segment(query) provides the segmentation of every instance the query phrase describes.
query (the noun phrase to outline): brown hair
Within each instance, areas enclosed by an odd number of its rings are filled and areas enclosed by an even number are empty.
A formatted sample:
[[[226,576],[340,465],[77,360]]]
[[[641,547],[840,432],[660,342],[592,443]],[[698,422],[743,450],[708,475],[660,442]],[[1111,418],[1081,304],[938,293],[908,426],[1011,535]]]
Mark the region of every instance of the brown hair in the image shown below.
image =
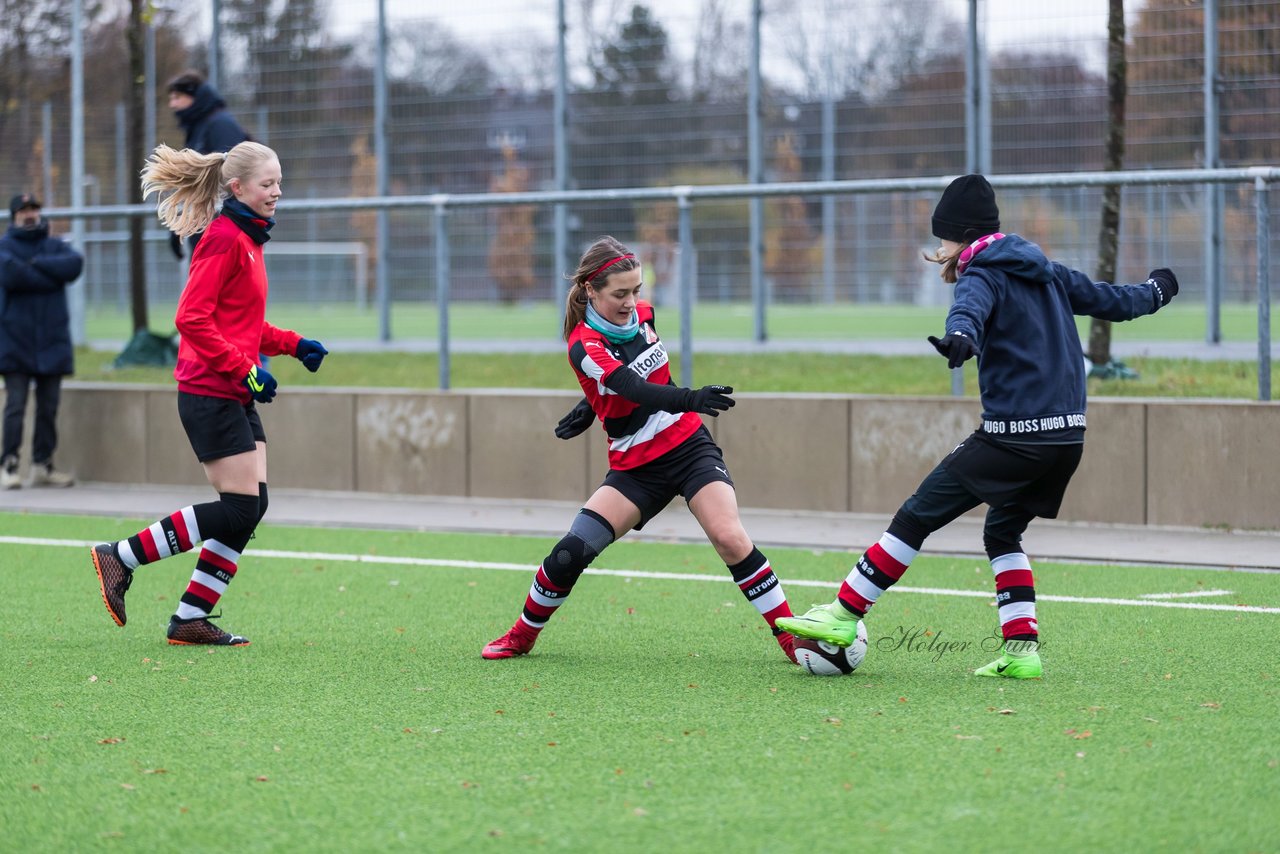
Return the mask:
[[[569,277],[572,282],[566,301],[563,335],[566,341],[575,327],[584,319],[588,302],[587,288],[588,284],[598,288],[612,274],[639,268],[641,265],[628,248],[611,236],[601,236],[583,254],[573,275]]]
[[[944,282],[952,284],[958,280],[958,259],[966,247],[963,243],[953,254],[947,254],[940,248],[931,253],[926,252],[922,253],[926,260],[942,265],[940,275]]]
[[[263,162],[279,158],[272,149],[255,142],[242,142],[225,153],[202,154],[192,149],[175,150],[166,145],[157,146],[140,174],[144,199],[154,193],[159,195],[157,211],[159,219],[169,229],[184,238],[204,230],[216,215],[218,203],[231,194],[230,185],[231,180],[248,181]]]

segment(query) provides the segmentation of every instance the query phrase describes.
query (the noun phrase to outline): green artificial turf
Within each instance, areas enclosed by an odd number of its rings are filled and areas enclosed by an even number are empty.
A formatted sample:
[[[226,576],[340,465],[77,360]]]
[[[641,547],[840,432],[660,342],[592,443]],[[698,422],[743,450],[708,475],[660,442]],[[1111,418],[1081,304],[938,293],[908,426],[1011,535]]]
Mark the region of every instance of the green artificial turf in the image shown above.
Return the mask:
[[[1275,636],[1280,598],[1274,575],[1177,569],[1036,564],[1046,677],[1041,681],[979,680],[970,671],[988,660],[997,615],[988,597],[919,592],[924,589],[990,592],[990,569],[981,560],[921,557],[867,620],[872,642],[863,667],[850,677],[814,678],[789,664],[708,546],[621,542],[610,548],[584,577],[529,657],[488,663],[478,650],[513,622],[548,542],[542,538],[262,526],[224,600],[224,625],[253,639],[241,649],[169,647],[163,633],[194,560],[186,555],[140,570],[128,599],[129,624],[118,629],[103,608],[84,542],[127,536],[149,521],[0,514],[0,535],[42,539],[37,545],[0,541],[0,693],[0,819],[6,850],[354,851],[555,850],[593,851],[1032,850],[1276,850],[1280,834],[1271,816],[1280,787]],[[776,549],[769,552],[796,609],[830,598],[855,554]],[[1170,601],[1270,608],[1271,612],[1217,611],[1053,600],[1066,596],[1119,599],[1225,589],[1232,594]],[[647,578],[646,572],[711,578]]]

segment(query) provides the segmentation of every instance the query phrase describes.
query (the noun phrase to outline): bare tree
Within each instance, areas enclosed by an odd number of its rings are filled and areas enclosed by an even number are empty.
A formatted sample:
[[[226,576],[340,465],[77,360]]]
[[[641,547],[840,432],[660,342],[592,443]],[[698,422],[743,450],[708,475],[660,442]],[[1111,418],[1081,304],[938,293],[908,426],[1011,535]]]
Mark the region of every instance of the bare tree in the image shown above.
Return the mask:
[[[868,100],[874,100],[906,76],[919,72],[931,56],[954,51],[952,44],[960,27],[938,0],[902,0],[881,4],[869,15],[866,0],[813,0],[799,4],[791,0],[769,0],[764,12],[764,25],[772,42],[777,43],[799,79],[804,94],[813,98],[825,94],[840,97],[853,92]]]
[[[689,87],[695,99],[717,101],[744,100],[747,93],[748,32],[745,20],[729,20],[728,8],[740,6],[733,0],[703,0],[699,12]]]
[[[1109,0],[1108,21],[1107,115],[1104,171],[1118,171],[1123,168],[1125,141],[1125,104],[1127,92],[1127,70],[1125,38],[1124,0]],[[1121,185],[1109,184],[1104,187],[1099,240],[1099,255],[1097,279],[1113,283],[1116,273],[1120,223]],[[1111,362],[1111,321],[1094,318],[1091,322],[1088,351],[1089,358],[1096,366],[1109,366]]]

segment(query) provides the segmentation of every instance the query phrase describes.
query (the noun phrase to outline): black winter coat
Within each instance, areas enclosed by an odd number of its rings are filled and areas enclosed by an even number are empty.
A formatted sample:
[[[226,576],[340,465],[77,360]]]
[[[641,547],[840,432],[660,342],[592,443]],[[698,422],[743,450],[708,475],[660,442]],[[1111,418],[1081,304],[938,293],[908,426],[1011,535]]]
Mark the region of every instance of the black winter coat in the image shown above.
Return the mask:
[[[65,287],[81,275],[84,258],[65,241],[49,235],[48,221],[42,220],[39,226],[29,230],[12,225],[0,242],[0,374],[67,375],[73,372],[73,357],[68,309]]]
[[[228,151],[236,145],[249,139],[248,135],[226,109],[225,102],[213,87],[206,83],[198,88],[189,107],[174,113],[186,135],[185,146],[204,154]]]

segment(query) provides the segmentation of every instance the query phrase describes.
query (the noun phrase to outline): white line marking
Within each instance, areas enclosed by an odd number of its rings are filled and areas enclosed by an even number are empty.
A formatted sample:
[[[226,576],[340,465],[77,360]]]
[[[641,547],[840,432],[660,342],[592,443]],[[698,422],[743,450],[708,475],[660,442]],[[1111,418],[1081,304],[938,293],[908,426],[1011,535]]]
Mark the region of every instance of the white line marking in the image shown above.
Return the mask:
[[[272,559],[311,560],[388,565],[417,566],[533,572],[536,565],[459,560],[316,552],[266,550],[246,550],[245,555]],[[1146,599],[1129,599],[1105,597],[1082,597],[1037,593],[1037,601],[1126,606],[1155,607],[1194,610],[1280,614],[1280,607],[1217,604]],[[588,568],[586,574],[617,577],[724,583],[729,576],[720,574],[696,574],[596,568]],[[62,540],[58,539],[0,536],[0,543],[22,545],[87,548],[102,541]],[[904,593],[990,599],[993,594],[989,591],[925,588],[894,585],[893,590]],[[838,583],[801,579],[784,580],[784,587],[838,588]]]
[[[1194,591],[1178,593],[1159,593],[1141,594],[1141,598],[1154,600],[1171,599],[1197,598],[1204,597],[1233,595],[1233,591],[1228,590],[1212,589],[1213,590]]]

